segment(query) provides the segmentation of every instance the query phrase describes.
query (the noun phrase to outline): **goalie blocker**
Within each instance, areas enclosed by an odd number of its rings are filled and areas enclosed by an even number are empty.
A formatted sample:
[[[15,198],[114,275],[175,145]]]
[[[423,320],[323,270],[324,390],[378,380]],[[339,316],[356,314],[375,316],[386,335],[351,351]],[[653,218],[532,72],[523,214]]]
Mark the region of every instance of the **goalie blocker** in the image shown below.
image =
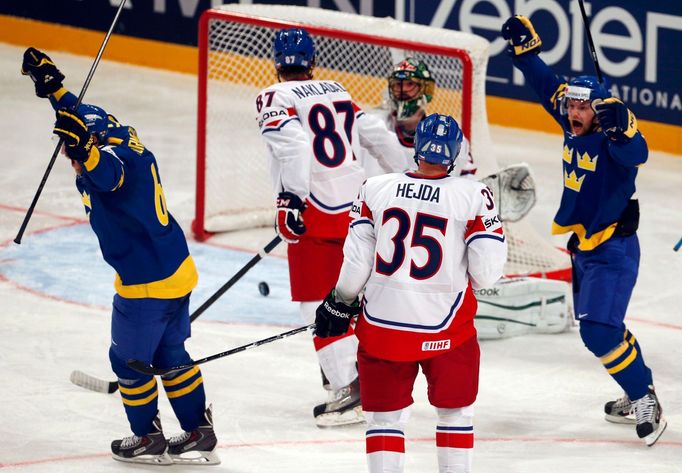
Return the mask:
[[[520,278],[503,279],[490,288],[474,290],[478,303],[478,309],[474,321],[479,340],[486,340],[506,338],[532,333],[555,334],[568,330],[573,325],[572,309],[569,304],[570,296],[570,288],[568,282],[539,278],[524,277]]]

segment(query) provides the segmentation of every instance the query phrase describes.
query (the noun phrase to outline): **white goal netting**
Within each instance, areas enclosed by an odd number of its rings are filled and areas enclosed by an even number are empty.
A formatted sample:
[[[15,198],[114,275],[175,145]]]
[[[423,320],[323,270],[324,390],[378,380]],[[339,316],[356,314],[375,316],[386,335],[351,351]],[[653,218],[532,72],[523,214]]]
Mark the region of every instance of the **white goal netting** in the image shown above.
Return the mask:
[[[196,213],[192,229],[200,240],[213,233],[273,224],[273,198],[267,166],[266,152],[257,127],[253,102],[261,90],[277,81],[272,58],[272,45],[276,31],[286,27],[298,26],[306,28],[315,40],[316,52],[315,78],[339,81],[348,89],[355,102],[366,110],[382,106],[386,95],[387,79],[394,65],[409,55],[425,61],[436,81],[436,90],[428,111],[450,114],[457,119],[471,142],[474,159],[482,177],[499,169],[492,151],[485,106],[485,77],[489,43],[483,38],[470,34],[405,23],[388,18],[377,18],[306,7],[262,5],[224,5],[204,13],[200,22],[199,53],[200,57]],[[545,273],[569,266],[567,258],[520,221],[514,226],[522,233],[510,235],[510,259],[507,272],[516,274]]]

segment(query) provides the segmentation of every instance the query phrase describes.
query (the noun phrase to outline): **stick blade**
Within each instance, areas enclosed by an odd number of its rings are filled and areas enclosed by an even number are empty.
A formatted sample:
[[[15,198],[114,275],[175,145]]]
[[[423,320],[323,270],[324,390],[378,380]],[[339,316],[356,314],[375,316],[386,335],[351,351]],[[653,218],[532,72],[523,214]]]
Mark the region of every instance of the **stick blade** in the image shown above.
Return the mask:
[[[143,374],[152,375],[161,375],[165,374],[171,370],[166,369],[156,368],[139,360],[131,359],[127,362],[128,367],[134,370]]]
[[[74,370],[70,376],[70,380],[73,384],[88,390],[109,394],[115,393],[118,389],[118,383],[115,381],[106,381],[90,375],[79,370]]]

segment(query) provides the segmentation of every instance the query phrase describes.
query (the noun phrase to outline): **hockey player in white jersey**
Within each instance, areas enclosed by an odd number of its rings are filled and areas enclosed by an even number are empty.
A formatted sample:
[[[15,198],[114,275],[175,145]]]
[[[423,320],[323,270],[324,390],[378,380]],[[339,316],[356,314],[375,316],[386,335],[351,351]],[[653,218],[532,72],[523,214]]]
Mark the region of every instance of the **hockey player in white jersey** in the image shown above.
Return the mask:
[[[366,175],[356,157],[366,149],[390,171],[406,170],[399,145],[382,124],[368,120],[341,83],[329,80],[313,80],[315,49],[311,36],[304,29],[285,29],[277,33],[274,42],[274,60],[279,82],[261,91],[255,101],[258,125],[267,148],[277,207],[276,230],[287,244],[292,300],[301,302],[300,310],[305,323],[312,323],[316,308],[336,281],[343,258],[343,245],[350,221],[349,210]],[[325,340],[314,336],[314,343],[323,375],[323,384],[329,392],[329,401],[315,407],[314,416],[318,426],[333,426],[363,421],[360,405],[356,363],[357,340],[351,328],[347,333]]]
[[[408,57],[395,65],[388,79],[387,95],[388,99],[383,107],[368,112],[369,118],[382,121],[388,129],[394,133],[404,152],[405,165],[410,169],[417,169],[414,160],[414,139],[417,125],[426,115],[427,106],[431,102],[436,91],[436,82],[424,61],[412,57]],[[471,155],[469,141],[464,136],[460,150],[460,156],[455,160],[456,164],[451,174],[456,176],[460,175],[473,178],[477,170]],[[362,158],[367,177],[383,174],[388,171],[382,168],[377,160],[368,158],[363,153]]]
[[[493,285],[502,275],[507,252],[507,244],[491,191],[482,183],[450,175],[462,141],[462,132],[453,117],[434,114],[421,121],[417,129],[415,144],[418,171],[372,177],[363,185],[352,210],[353,221],[344,247],[344,261],[336,286],[317,309],[315,333],[322,337],[343,334],[357,314],[358,359],[362,404],[367,422],[366,439],[367,460],[370,473],[403,472],[405,446],[404,429],[408,420],[414,382],[420,366],[427,379],[429,401],[437,410],[436,443],[440,473],[467,473],[471,471],[471,453],[473,446],[473,404],[478,392],[479,350],[473,320],[478,306],[472,290]],[[362,304],[357,299],[364,288]]]

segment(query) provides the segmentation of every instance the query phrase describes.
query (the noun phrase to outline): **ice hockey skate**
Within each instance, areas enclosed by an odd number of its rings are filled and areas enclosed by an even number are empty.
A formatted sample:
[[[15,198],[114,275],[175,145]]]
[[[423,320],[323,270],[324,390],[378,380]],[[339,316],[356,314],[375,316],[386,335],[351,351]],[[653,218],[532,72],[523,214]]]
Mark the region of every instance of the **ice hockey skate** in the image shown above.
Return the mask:
[[[205,422],[196,429],[190,432],[184,432],[181,434],[173,437],[168,440],[169,447],[168,452],[174,464],[209,465],[215,465],[220,464],[220,460],[215,451],[217,440],[213,427],[212,414],[212,405],[209,405],[205,412],[204,416]]]
[[[662,409],[655,393],[653,386],[649,386],[649,391],[645,396],[633,402],[634,411],[637,425],[636,429],[638,436],[644,440],[648,446],[653,446],[665,430],[667,426],[667,422],[662,416]]]
[[[626,393],[622,397],[614,401],[609,401],[604,405],[605,415],[605,420],[613,423],[626,424],[635,424],[636,422],[633,410],[633,403]]]
[[[112,452],[112,456],[115,460],[133,463],[140,463],[156,465],[171,465],[173,462],[168,453],[168,443],[164,437],[158,412],[155,419],[154,419],[151,432],[144,436],[133,435],[119,440],[114,440],[111,445]]]
[[[333,427],[354,424],[364,422],[364,418],[360,401],[359,378],[356,378],[351,384],[335,391],[330,389],[329,394],[328,402],[317,405],[314,409],[314,415],[317,427]]]

